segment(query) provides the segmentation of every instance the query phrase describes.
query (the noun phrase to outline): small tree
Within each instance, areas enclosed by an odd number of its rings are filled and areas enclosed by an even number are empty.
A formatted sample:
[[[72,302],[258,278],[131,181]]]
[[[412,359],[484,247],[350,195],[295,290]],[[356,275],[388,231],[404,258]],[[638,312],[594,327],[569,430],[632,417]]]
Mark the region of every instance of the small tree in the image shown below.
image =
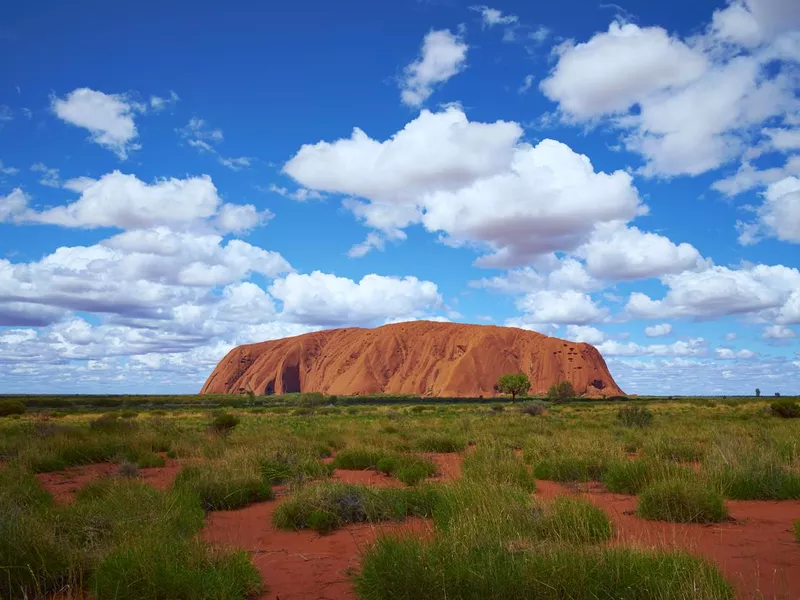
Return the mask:
[[[756,397],[760,397],[761,395],[761,390],[758,388],[756,388],[755,393]]]
[[[531,385],[530,381],[526,375],[521,373],[516,374],[506,374],[501,376],[498,381],[497,388],[500,393],[511,394],[512,398],[513,402],[517,395],[522,395],[527,394],[530,389]]]
[[[574,398],[576,394],[573,385],[568,381],[562,381],[551,386],[547,394],[548,398],[563,399]]]
[[[780,397],[781,396],[780,392],[775,392],[774,396],[776,397]]]

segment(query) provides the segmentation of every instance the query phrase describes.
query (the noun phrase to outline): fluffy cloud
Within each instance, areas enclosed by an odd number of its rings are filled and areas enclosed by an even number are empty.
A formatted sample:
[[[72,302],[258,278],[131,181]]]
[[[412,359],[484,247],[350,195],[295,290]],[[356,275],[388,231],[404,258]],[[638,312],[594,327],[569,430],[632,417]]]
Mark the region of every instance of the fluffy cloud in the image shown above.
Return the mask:
[[[784,166],[761,169],[754,168],[750,162],[744,161],[740,166],[735,174],[714,182],[712,188],[728,196],[735,196],[749,190],[774,183],[792,175],[800,175],[800,156],[796,155],[788,157]]]
[[[185,227],[200,224],[216,216],[218,225],[222,233],[244,231],[271,217],[270,212],[259,213],[252,205],[237,205],[223,204],[210,177],[204,176],[181,179],[162,179],[150,184],[143,182],[134,176],[115,171],[96,180],[83,178],[77,183],[72,179],[73,189],[81,189],[81,196],[78,200],[69,204],[42,211],[19,208],[20,194],[15,197],[15,209],[0,212],[0,220],[12,218],[17,222],[40,223],[79,228],[113,227],[123,229],[143,229],[160,226],[173,227]]]
[[[587,243],[579,249],[578,254],[585,258],[588,274],[598,278],[612,280],[624,280],[641,279],[701,268],[707,264],[697,250],[688,243],[675,244],[666,237],[656,234],[642,231],[635,227],[626,227],[623,223],[611,222],[598,225]]]
[[[131,317],[168,318],[170,309],[181,304],[201,301],[211,287],[228,285],[255,273],[271,277],[291,270],[291,266],[277,253],[258,248],[240,240],[232,240],[223,245],[221,236],[212,234],[202,235],[173,232],[165,228],[126,232],[109,238],[94,246],[78,247],[62,247],[35,263],[14,263],[0,258],[0,312],[7,303],[25,303],[35,309],[39,306],[48,306],[54,309],[114,314]]]
[[[0,223],[9,220],[16,219],[26,211],[28,203],[30,199],[28,195],[20,188],[14,188],[10,193],[5,196],[0,196]]]
[[[776,340],[783,340],[797,337],[796,331],[788,327],[780,325],[772,325],[764,328],[762,337],[765,339]]]
[[[726,41],[748,47],[756,46],[783,32],[791,31],[800,27],[800,9],[794,0],[735,0],[723,9],[715,11],[712,18],[712,30],[717,37]]]
[[[15,175],[20,172],[18,168],[5,166],[2,160],[0,160],[0,173],[6,175]]]
[[[728,360],[745,359],[745,360],[754,358],[758,355],[749,349],[735,350],[728,348],[720,347],[715,349],[715,357],[719,360]]]
[[[180,100],[179,96],[173,91],[171,91],[169,97],[165,98],[154,95],[150,97],[150,101],[149,102],[151,110],[158,112],[167,108],[167,107],[176,103]]]
[[[412,317],[426,310],[438,308],[443,302],[435,284],[428,281],[421,281],[414,277],[396,278],[372,274],[364,276],[359,282],[314,270],[312,274],[291,274],[274,282],[269,289],[272,295],[283,303],[282,313],[286,320],[317,325],[365,324],[381,319]]]
[[[746,245],[757,242],[760,234],[771,236],[783,241],[794,243],[800,243],[800,178],[791,176],[770,184],[763,194],[764,202],[757,209],[758,222],[752,223],[739,222],[737,225],[741,234],[739,238],[739,242]]]
[[[557,102],[564,113],[577,120],[589,119],[609,114],[621,113],[660,89],[685,84],[699,77],[708,67],[705,57],[659,27],[641,28],[635,25],[613,22],[606,33],[597,34],[587,42],[580,44],[568,43],[559,47],[559,58],[550,76],[541,83],[541,89],[548,98]]]
[[[649,337],[660,337],[669,335],[672,331],[672,325],[668,323],[664,323],[651,326],[647,326],[644,330],[645,335]]]
[[[114,152],[121,159],[126,159],[129,152],[138,148],[134,141],[138,135],[133,117],[135,108],[125,95],[107,94],[87,88],[79,88],[71,92],[64,98],[53,98],[51,106],[55,114],[61,119],[73,125],[90,130],[92,141]]]
[[[797,18],[797,9],[784,0],[753,0],[745,3],[737,2],[714,14],[714,21],[705,34],[682,41],[658,27],[641,28],[629,23],[612,23],[608,31],[596,34],[586,43],[569,42],[558,47],[558,60],[551,73],[540,85],[543,92],[559,105],[560,113],[569,121],[594,123],[606,117],[620,131],[625,148],[643,155],[646,161],[643,172],[649,175],[696,175],[718,167],[741,155],[753,139],[753,129],[796,113],[800,104],[794,94],[798,81],[796,71],[789,66],[800,54],[790,33],[779,37]],[[774,127],[764,129],[760,136],[771,148],[785,151],[795,144],[793,131]],[[745,46],[767,45],[744,53],[739,45],[746,38],[750,41]],[[741,24],[748,19],[750,34],[744,35]],[[782,14],[780,20],[768,15]]]
[[[406,67],[400,83],[402,102],[408,106],[417,107],[423,104],[433,92],[437,85],[445,82],[460,72],[465,68],[468,45],[458,36],[447,30],[432,30],[424,38],[419,58]]]
[[[596,347],[603,355],[614,356],[668,356],[677,357],[706,355],[708,350],[706,341],[702,338],[692,338],[686,341],[682,340],[677,341],[672,344],[661,344],[641,345],[634,342],[621,342],[614,340],[607,340]]]
[[[543,290],[527,294],[517,301],[517,308],[526,314],[526,321],[556,324],[569,324],[582,325],[603,320],[607,315],[607,310],[598,306],[589,295],[572,290],[559,291]]]
[[[640,292],[631,293],[625,312],[636,318],[692,317],[705,318],[742,314],[755,314],[762,318],[781,324],[800,323],[800,271],[780,265],[773,266],[757,265],[739,269],[717,266],[698,272],[687,272],[663,277],[662,281],[669,289],[661,300],[654,300]]]
[[[605,334],[599,330],[591,326],[573,325],[568,325],[566,332],[566,339],[577,342],[583,342],[594,345],[602,343],[605,339]]]
[[[471,243],[487,249],[490,254],[479,259],[480,266],[513,266],[532,261],[534,257],[554,251],[572,250],[586,240],[597,223],[629,220],[645,212],[630,175],[620,170],[610,174],[595,171],[589,159],[557,141],[547,139],[534,146],[521,142],[522,129],[518,124],[499,121],[491,124],[470,122],[460,108],[452,107],[438,113],[425,112],[384,143],[372,139],[357,128],[350,138],[304,146],[284,167],[284,171],[309,189],[364,198],[366,202],[351,200],[345,204],[370,227],[393,234],[411,224],[420,223],[429,231],[441,233],[443,241],[453,245]]]

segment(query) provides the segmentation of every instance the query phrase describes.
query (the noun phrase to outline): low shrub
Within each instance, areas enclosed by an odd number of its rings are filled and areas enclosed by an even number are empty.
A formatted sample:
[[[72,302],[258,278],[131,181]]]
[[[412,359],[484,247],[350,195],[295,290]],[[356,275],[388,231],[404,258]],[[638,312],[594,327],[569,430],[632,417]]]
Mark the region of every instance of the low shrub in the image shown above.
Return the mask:
[[[15,415],[20,415],[26,413],[26,407],[21,401],[15,400],[0,400],[0,417]]]
[[[800,418],[800,405],[796,402],[786,399],[773,402],[770,405],[771,412],[777,416],[783,418]]]
[[[273,523],[278,527],[284,529],[295,529],[314,528],[321,532],[327,532],[349,523],[390,521],[401,520],[411,516],[430,517],[439,498],[438,490],[432,486],[421,486],[413,488],[371,488],[363,486],[335,483],[308,485],[280,505],[273,515]]]
[[[679,479],[676,478],[653,483],[641,492],[637,509],[637,514],[641,517],[649,520],[692,523],[709,523],[720,522],[727,519],[728,515],[723,496],[713,488],[705,486],[700,480]]]
[[[544,405],[539,403],[524,403],[520,408],[520,413],[530,416],[539,416],[545,413],[546,409]]]
[[[210,429],[218,433],[225,434],[233,430],[239,423],[239,419],[237,416],[227,413],[221,413],[215,417],[210,426]]]
[[[91,431],[96,432],[115,434],[129,433],[137,428],[137,424],[129,420],[124,420],[118,415],[106,414],[90,422],[89,427]]]
[[[137,465],[135,463],[128,461],[122,461],[119,465],[118,469],[118,473],[121,477],[130,478],[134,478],[138,477],[139,473]]]
[[[627,427],[645,427],[651,425],[653,420],[653,413],[647,407],[641,406],[626,406],[619,409],[617,413],[617,420],[623,425]]]
[[[599,456],[594,457],[582,456],[566,456],[562,456],[543,459],[533,465],[533,476],[538,479],[561,482],[570,482],[597,481],[601,480],[607,464],[604,458]]]

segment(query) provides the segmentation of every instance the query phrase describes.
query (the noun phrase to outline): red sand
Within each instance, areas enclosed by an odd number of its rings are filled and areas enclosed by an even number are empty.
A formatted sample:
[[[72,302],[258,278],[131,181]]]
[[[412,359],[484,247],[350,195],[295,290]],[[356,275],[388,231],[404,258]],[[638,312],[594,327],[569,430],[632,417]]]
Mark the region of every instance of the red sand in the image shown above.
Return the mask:
[[[37,474],[40,484],[51,494],[57,502],[66,503],[73,500],[76,492],[90,482],[107,477],[116,476],[120,466],[116,463],[99,463],[90,465],[70,467],[62,471]],[[161,490],[166,490],[171,487],[181,467],[178,460],[166,458],[165,467],[145,468],[139,469],[139,479]]]
[[[224,546],[242,548],[249,552],[269,590],[259,598],[266,600],[339,600],[355,598],[348,574],[358,567],[359,551],[381,533],[406,529],[421,534],[431,531],[430,523],[422,519],[413,519],[398,523],[351,526],[323,536],[311,531],[280,531],[271,524],[272,513],[281,500],[274,502],[259,503],[236,511],[222,511],[210,513],[202,535],[205,540]],[[349,471],[344,473],[362,473]]]
[[[733,585],[739,599],[800,599],[800,543],[795,541],[791,530],[793,521],[800,519],[800,501],[727,501],[732,521],[725,523],[709,525],[666,523],[642,520],[634,515],[637,503],[636,496],[609,493],[599,484],[589,484],[578,487],[539,480],[537,495],[546,498],[561,494],[581,494],[606,512],[614,523],[617,542],[630,546],[645,548],[683,548],[695,554],[706,556],[720,566],[729,582]]]

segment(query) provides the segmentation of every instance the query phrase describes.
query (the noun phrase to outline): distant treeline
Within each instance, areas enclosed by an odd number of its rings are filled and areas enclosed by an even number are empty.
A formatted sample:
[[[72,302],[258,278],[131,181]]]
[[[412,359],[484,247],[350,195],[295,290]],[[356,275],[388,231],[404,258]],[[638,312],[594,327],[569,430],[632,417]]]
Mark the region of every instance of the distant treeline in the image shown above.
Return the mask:
[[[510,397],[499,396],[479,397],[424,397],[412,395],[388,395],[384,394],[349,396],[331,396],[318,393],[297,393],[293,394],[264,396],[246,395],[48,395],[0,395],[0,400],[19,400],[30,410],[109,409],[170,409],[187,408],[191,409],[240,408],[280,406],[297,406],[308,407],[334,405],[393,405],[426,404],[430,405],[475,403],[488,404],[511,401]],[[767,399],[753,396],[619,396],[603,398],[575,398],[554,400],[540,397],[530,396],[517,399],[516,403],[536,401],[552,403],[608,403],[629,402],[646,403],[670,401],[695,404],[738,403]]]

